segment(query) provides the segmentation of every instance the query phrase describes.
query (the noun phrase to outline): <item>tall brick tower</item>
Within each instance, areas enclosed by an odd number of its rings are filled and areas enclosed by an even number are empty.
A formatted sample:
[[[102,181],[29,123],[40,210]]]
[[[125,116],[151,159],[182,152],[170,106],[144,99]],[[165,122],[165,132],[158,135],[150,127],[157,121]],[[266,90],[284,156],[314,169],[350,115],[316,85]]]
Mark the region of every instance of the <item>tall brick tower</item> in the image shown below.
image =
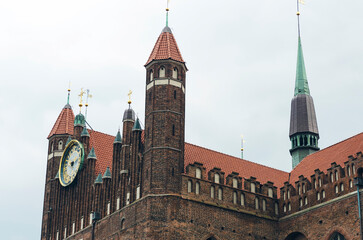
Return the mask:
[[[144,194],[153,193],[178,193],[181,189],[181,174],[184,169],[184,136],[185,114],[185,91],[186,79],[185,79],[187,68],[179,50],[175,39],[170,28],[166,25],[159,37],[149,58],[145,65],[146,71],[146,88],[145,111],[145,149],[143,174],[144,178],[143,190]]]

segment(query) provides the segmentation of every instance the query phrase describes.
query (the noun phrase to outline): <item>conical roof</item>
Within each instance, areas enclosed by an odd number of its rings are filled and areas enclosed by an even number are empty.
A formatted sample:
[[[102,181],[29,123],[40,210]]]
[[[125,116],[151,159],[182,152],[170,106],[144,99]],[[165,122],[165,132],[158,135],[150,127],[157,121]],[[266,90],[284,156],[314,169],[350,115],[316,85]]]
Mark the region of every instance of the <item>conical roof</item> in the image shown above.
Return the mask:
[[[88,132],[86,127],[84,125],[83,130],[81,134],[81,137],[89,137],[90,136]]]
[[[93,146],[87,157],[87,159],[97,159],[97,156],[96,156],[94,147]]]
[[[310,95],[310,92],[308,84],[305,66],[302,48],[301,42],[301,38],[299,36],[298,43],[298,50],[297,59],[296,76],[295,89],[294,96],[298,95],[299,94],[305,94]]]
[[[183,59],[174,37],[171,30],[167,25],[163,30],[158,39],[150,55],[148,60],[145,65],[146,66],[147,65],[154,60],[165,60],[170,59],[183,63],[185,63]]]
[[[111,178],[111,174],[110,169],[108,166],[103,176],[103,178]]]
[[[114,143],[122,143],[122,140],[121,136],[120,131],[119,129],[115,138]]]
[[[102,179],[102,175],[100,172],[95,181],[95,184],[99,184],[103,183]]]
[[[51,136],[55,135],[60,134],[68,134],[73,135],[73,127],[74,115],[73,111],[69,105],[68,103],[62,110],[57,119],[51,131],[48,136],[48,140]]]
[[[139,119],[140,118],[137,118],[132,129],[132,131],[141,131],[142,129],[141,130],[141,125]]]

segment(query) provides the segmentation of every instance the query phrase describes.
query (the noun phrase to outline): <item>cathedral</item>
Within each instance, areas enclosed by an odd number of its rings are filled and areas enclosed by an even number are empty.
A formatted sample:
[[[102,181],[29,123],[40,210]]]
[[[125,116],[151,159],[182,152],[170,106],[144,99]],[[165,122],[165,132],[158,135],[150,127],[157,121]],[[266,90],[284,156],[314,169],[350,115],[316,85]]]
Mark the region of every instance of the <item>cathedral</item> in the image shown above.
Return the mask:
[[[75,115],[68,101],[61,111],[48,136],[47,163],[41,235],[41,240],[150,239],[225,240],[243,239],[296,240],[355,240],[362,239],[361,193],[363,173],[363,132],[323,149],[319,149],[319,133],[313,99],[310,94],[304,61],[301,38],[299,33],[294,97],[291,101],[290,131],[292,171],[286,172],[211,150],[185,142],[185,95],[188,69],[172,32],[167,23],[157,40],[145,65],[145,122],[142,126],[129,101],[122,118],[122,128],[113,136],[94,130],[88,126],[85,117],[82,113]]]

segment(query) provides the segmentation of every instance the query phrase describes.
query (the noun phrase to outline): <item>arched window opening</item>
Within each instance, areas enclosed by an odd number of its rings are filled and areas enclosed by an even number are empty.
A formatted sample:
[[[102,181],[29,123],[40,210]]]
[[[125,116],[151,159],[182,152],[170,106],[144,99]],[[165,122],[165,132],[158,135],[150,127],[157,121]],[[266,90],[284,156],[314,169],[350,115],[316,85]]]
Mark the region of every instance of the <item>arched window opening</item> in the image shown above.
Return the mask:
[[[307,197],[304,197],[304,202],[306,206],[308,204],[308,200]]]
[[[356,165],[352,164],[352,172],[354,176],[356,172],[355,170],[355,166]]]
[[[238,182],[236,178],[233,178],[232,183],[233,188],[238,188]]]
[[[251,183],[251,192],[254,193],[256,192],[256,187],[255,183]]]
[[[237,204],[237,192],[233,192],[233,204]]]
[[[264,198],[262,201],[262,210],[265,211],[266,211],[266,201]]]
[[[165,77],[165,68],[163,65],[159,70],[159,78],[161,78]]]
[[[331,182],[335,182],[334,181],[333,173],[330,173],[330,178]]]
[[[313,180],[313,185],[316,190],[317,187],[317,182],[314,178]]]
[[[275,208],[275,215],[278,215],[279,211],[279,207],[278,203],[276,203],[274,204]]]
[[[175,67],[174,66],[172,77],[175,79],[179,78],[178,77],[178,69]]]
[[[272,188],[268,188],[268,196],[272,198],[273,198],[273,189]]]
[[[337,232],[333,233],[332,236],[328,239],[331,240],[346,240],[346,238],[341,234]]]
[[[220,175],[217,173],[215,173],[214,176],[214,182],[219,184],[220,182]]]
[[[198,196],[200,192],[200,183],[198,182],[196,182],[196,185],[195,192]]]
[[[195,177],[196,175],[196,178],[201,179],[201,169],[200,168],[196,168],[195,175],[196,173]]]
[[[283,192],[283,200],[286,200],[286,192]]]
[[[191,193],[192,191],[192,181],[190,180],[188,180],[188,193]]]
[[[172,125],[172,136],[175,136],[175,125]]]
[[[337,182],[339,178],[338,174],[338,171],[335,171],[335,179]]]
[[[58,150],[63,150],[63,141],[60,140],[58,143]]]
[[[298,193],[300,196],[301,192],[301,188],[299,184],[298,186]]]
[[[349,180],[349,187],[352,188],[353,188],[353,184],[352,180]]]
[[[150,70],[149,76],[149,80],[150,82],[153,81],[154,77],[153,76],[153,70]]]
[[[335,185],[335,193],[338,193],[339,191],[338,185]]]
[[[320,192],[317,192],[317,199],[319,202],[320,198]]]
[[[322,198],[324,199],[326,196],[325,190],[323,190],[322,193]]]
[[[307,144],[307,140],[308,142],[307,137],[305,134],[304,139],[304,146],[308,145]]]
[[[351,176],[351,170],[350,166],[347,166],[347,170],[348,176]]]
[[[125,227],[125,219],[123,218],[122,217],[120,225],[120,229],[123,230]]]
[[[287,198],[290,199],[290,190],[287,190]]]
[[[299,206],[302,207],[303,205],[303,201],[301,197],[299,200]]]
[[[216,238],[214,237],[210,237],[206,240],[216,240]]]
[[[288,203],[288,211],[291,211],[291,203]]]
[[[223,193],[222,188],[219,188],[218,191],[218,199],[221,200],[223,199]]]
[[[210,193],[211,198],[215,198],[215,187],[213,186],[211,186]]]
[[[259,200],[256,196],[255,201],[255,209],[258,210],[259,208]]]
[[[322,185],[322,181],[320,177],[319,176],[318,182],[319,180],[319,187],[323,186]]]
[[[343,192],[344,190],[344,184],[342,182],[340,185],[340,191]]]
[[[307,238],[302,233],[298,232],[294,232],[294,233],[289,234],[285,240],[307,240]]]
[[[306,193],[306,186],[303,182],[302,187],[303,191],[302,189],[303,193]]]
[[[286,212],[287,210],[285,203],[283,206],[283,211]]]
[[[245,204],[245,197],[243,193],[241,193],[241,205],[244,206]]]

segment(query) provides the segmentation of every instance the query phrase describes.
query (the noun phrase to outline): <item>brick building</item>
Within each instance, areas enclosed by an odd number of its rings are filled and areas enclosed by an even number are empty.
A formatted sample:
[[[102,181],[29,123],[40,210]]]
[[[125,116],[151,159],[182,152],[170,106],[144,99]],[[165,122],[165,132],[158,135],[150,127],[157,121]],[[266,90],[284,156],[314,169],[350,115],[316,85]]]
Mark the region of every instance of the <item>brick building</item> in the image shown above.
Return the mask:
[[[363,145],[363,132],[320,151],[318,145],[319,135],[313,101],[310,95],[305,69],[300,37],[298,44],[298,58],[295,95],[292,101],[290,134],[293,171],[286,172],[227,155],[188,143],[184,142],[185,116],[186,66],[171,30],[167,25],[162,31],[146,63],[145,100],[145,129],[141,128],[140,122],[131,107],[131,101],[124,113],[122,129],[113,136],[87,128],[85,118],[81,113],[75,116],[68,102],[63,108],[48,137],[49,142],[41,239],[47,240],[74,239],[199,239],[203,240],[224,239],[298,239],[344,240],[361,239],[359,208],[356,182],[362,177]]]

